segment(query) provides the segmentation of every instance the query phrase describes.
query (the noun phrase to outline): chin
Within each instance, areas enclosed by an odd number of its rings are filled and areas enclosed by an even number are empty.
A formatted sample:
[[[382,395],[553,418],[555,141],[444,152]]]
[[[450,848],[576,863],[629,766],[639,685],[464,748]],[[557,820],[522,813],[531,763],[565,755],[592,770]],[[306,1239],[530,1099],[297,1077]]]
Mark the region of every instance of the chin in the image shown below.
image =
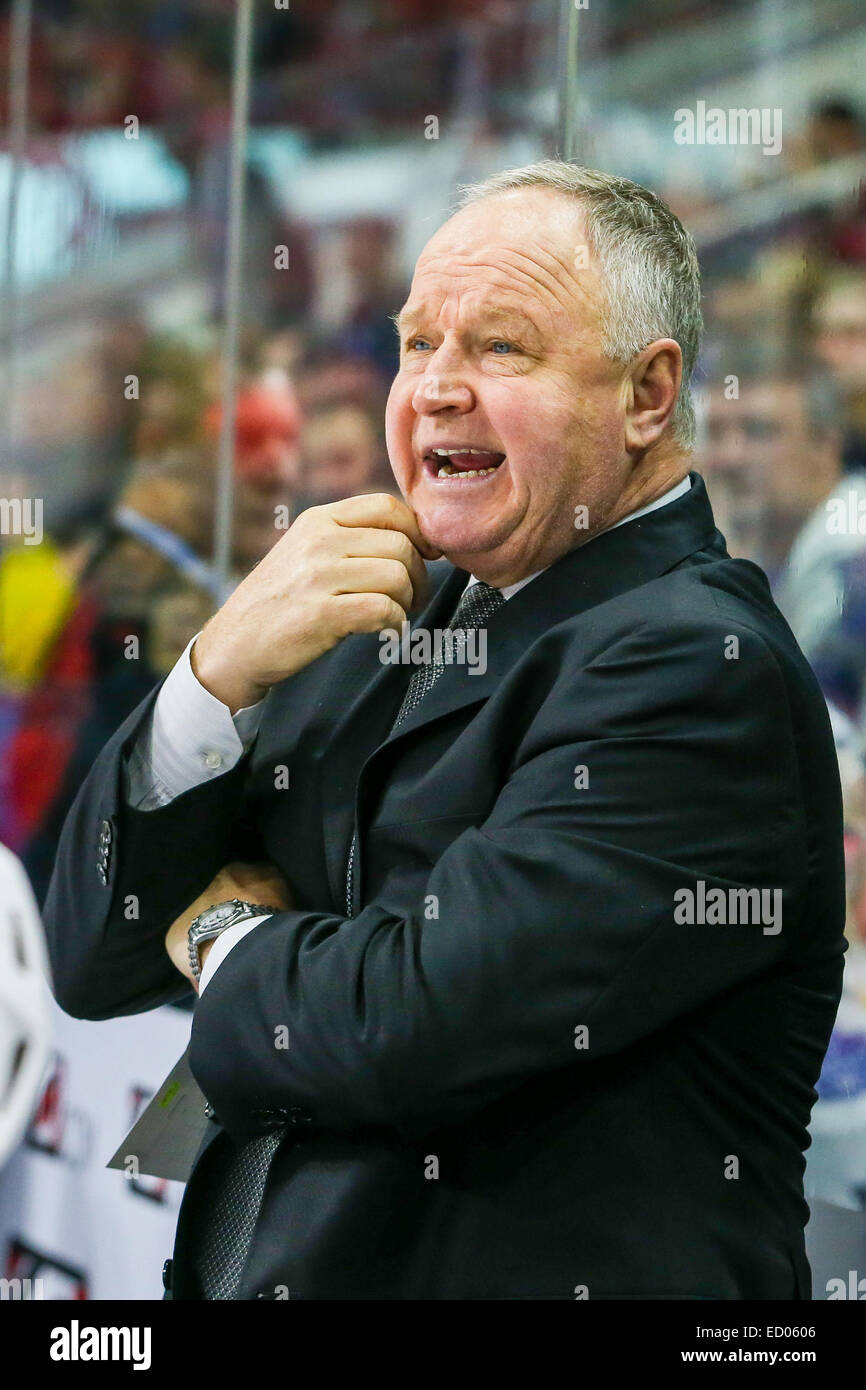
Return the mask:
[[[490,508],[466,507],[457,499],[423,499],[415,508],[419,526],[424,536],[431,544],[444,552],[482,553],[497,548],[508,535],[511,529],[500,516],[490,514]]]
[[[423,536],[447,558],[460,567],[466,567],[454,557],[461,556],[465,561],[471,557],[485,554],[496,548],[498,539],[495,535],[486,535],[476,527],[472,527],[467,521],[456,522],[452,519],[419,517],[419,523]]]

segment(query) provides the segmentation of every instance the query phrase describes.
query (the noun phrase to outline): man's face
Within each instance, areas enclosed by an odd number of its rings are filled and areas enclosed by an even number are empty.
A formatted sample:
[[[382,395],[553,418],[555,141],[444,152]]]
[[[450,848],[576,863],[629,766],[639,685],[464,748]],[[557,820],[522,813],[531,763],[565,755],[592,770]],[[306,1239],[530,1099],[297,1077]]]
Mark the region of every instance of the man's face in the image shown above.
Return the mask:
[[[427,539],[457,565],[494,584],[507,584],[541,569],[612,520],[628,476],[629,457],[623,446],[624,369],[602,354],[601,281],[593,259],[587,254],[579,207],[551,190],[533,189],[491,197],[460,211],[436,233],[419,258],[407,303],[400,316],[400,364],[385,411],[388,452],[395,476]],[[589,530],[575,529],[575,508],[579,503],[589,508]],[[433,452],[436,448],[482,450],[449,458]]]
[[[276,527],[277,506],[289,505],[298,483],[300,454],[297,440],[273,428],[248,439],[239,436],[238,442],[233,517],[233,550],[236,563],[244,570],[260,560],[282,534]]]
[[[816,316],[817,322],[816,351],[832,372],[841,389],[850,396],[866,392],[866,278],[863,284],[829,292],[818,307]]]
[[[374,428],[366,413],[355,406],[346,404],[312,416],[305,425],[302,437],[303,464],[307,490],[310,495],[329,501],[358,494],[371,486],[377,462],[377,447]]]
[[[776,528],[801,524],[834,484],[839,469],[836,439],[829,435],[818,436],[810,429],[804,385],[797,380],[767,379],[741,385],[739,399],[726,399],[720,390],[710,391],[701,459],[718,526],[726,536],[731,553],[764,560],[763,549]]]
[[[711,392],[708,405],[703,462],[714,491],[724,489],[741,508],[779,513],[807,513],[815,503],[813,468],[814,444],[810,435],[802,386],[797,381],[765,380],[741,386],[739,399],[725,399],[720,391]]]

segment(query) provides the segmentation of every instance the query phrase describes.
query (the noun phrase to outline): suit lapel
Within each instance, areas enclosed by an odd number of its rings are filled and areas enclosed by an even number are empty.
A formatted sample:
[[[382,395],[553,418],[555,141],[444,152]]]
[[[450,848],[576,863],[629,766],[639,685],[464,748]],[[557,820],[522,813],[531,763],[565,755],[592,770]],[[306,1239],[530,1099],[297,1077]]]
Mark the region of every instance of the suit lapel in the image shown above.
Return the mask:
[[[338,721],[326,752],[325,826],[329,879],[336,902],[343,906],[347,857],[356,821],[360,832],[355,853],[355,912],[359,907],[365,783],[376,765],[400,740],[414,737],[431,722],[487,699],[534,641],[553,626],[662,575],[695,551],[715,544],[724,555],[724,543],[716,530],[706,490],[700,475],[691,472],[691,490],[677,500],[629,524],[604,533],[563,556],[495,612],[487,622],[487,665],[484,673],[473,674],[467,665],[452,664],[395,731],[391,728],[413,668],[402,665],[383,665],[378,662],[379,637],[365,639],[353,658],[354,671],[361,662],[375,668]],[[411,627],[432,629],[447,626],[469,575],[451,566],[433,598]]]
[[[356,816],[356,790],[360,769],[369,755],[387,739],[413,669],[405,665],[380,662],[381,645],[377,634],[350,639],[343,645],[339,676],[335,671],[335,683],[347,692],[346,702],[324,750],[323,809],[326,857],[330,887],[336,903],[344,910],[347,858]],[[437,586],[424,610],[412,623],[412,629],[443,626],[451,615],[469,575],[442,561],[431,567],[431,581]]]

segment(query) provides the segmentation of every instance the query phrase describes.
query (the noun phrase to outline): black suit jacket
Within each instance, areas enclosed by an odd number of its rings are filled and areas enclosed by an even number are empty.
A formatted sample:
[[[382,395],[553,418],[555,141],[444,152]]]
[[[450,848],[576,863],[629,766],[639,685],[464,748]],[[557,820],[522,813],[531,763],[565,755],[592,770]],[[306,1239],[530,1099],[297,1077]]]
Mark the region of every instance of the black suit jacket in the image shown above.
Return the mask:
[[[343,1299],[810,1298],[802,1179],[809,1115],[841,988],[844,907],[840,791],[828,716],[818,688],[757,567],[728,556],[699,476],[687,495],[564,556],[489,619],[487,672],[452,666],[396,732],[389,732],[412,668],[380,664],[378,636],[356,635],[272,691],[254,750],[234,770],[150,813],[124,806],[120,763],[154,701],[151,695],[102,752],[66,823],[46,911],[57,997],[71,1014],[96,1019],[147,1009],[184,991],[163,949],[164,930],[230,856],[265,854],[288,876],[297,903],[247,935],[224,960],[195,1008],[192,1069],[218,1115],[185,1193],[175,1248],[175,1298],[200,1297],[188,1250],[207,1206],[207,1168],[218,1148],[279,1123],[289,1125],[271,1171],[239,1296]],[[680,924],[674,907],[699,886],[782,890],[781,931],[757,922]],[[419,623],[444,627],[467,576],[443,564],[444,577]],[[347,919],[343,888],[353,826],[357,829],[353,916]],[[127,894],[139,897],[139,920],[125,918]]]

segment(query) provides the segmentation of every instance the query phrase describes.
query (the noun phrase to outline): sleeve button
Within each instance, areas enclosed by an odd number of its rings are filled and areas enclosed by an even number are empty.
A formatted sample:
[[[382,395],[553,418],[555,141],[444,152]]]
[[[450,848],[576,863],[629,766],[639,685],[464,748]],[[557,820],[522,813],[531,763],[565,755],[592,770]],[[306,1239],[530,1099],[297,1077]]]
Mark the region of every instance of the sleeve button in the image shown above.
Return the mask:
[[[300,1107],[291,1107],[288,1112],[287,1118],[291,1124],[309,1124],[313,1122],[313,1114],[309,1111]]]

